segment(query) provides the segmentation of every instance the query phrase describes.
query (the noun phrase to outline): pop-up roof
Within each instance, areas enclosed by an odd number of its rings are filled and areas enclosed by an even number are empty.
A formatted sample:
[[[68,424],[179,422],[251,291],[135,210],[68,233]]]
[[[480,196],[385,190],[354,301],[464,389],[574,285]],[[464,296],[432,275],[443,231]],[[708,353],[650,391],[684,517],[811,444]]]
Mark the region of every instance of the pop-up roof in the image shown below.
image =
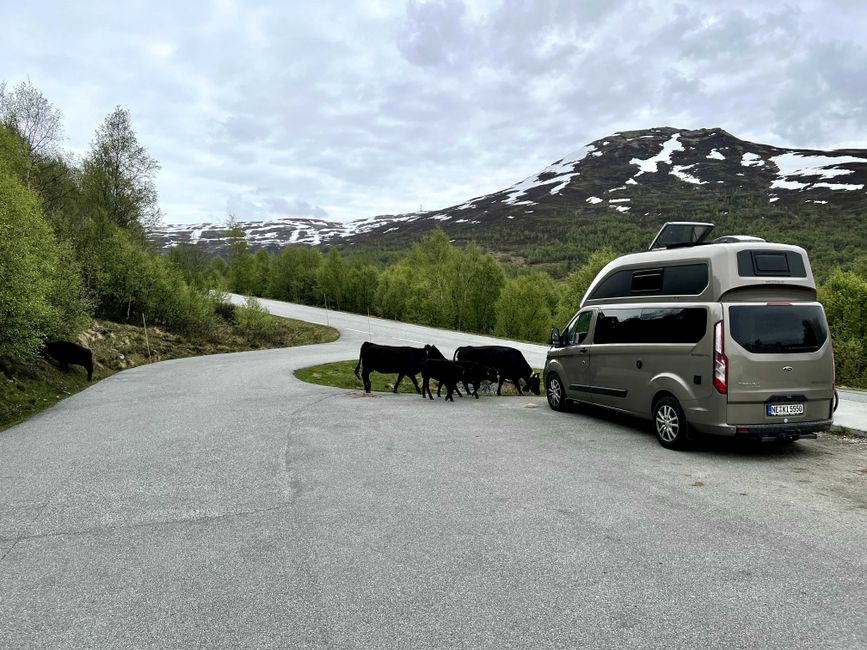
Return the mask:
[[[666,222],[661,228],[649,248],[650,250],[698,245],[704,242],[716,224],[699,222]]]

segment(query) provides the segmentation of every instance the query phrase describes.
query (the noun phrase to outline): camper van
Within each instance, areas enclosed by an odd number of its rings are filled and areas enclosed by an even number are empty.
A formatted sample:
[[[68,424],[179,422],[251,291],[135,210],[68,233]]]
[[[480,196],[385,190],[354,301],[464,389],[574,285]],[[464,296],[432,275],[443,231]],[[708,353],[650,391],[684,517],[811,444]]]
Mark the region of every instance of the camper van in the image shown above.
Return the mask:
[[[709,223],[679,222],[664,224],[648,251],[619,257],[603,268],[588,288],[578,311],[562,332],[555,328],[543,373],[549,406],[562,411],[569,402],[591,404],[650,419],[660,445],[675,449],[686,447],[692,431],[728,436],[742,435],[764,441],[812,438],[832,425],[834,394],[834,364],[830,335],[824,311],[818,300],[807,252],[798,246],[772,243],[750,236],[727,236],[705,243],[714,225]]]

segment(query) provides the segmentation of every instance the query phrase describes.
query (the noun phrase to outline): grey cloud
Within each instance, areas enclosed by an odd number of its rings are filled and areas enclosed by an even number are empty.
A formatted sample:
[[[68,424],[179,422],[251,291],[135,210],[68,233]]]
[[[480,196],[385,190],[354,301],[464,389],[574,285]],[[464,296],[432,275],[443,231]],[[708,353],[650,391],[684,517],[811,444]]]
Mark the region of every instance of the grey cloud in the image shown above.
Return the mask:
[[[802,143],[802,146],[821,148],[830,142],[839,147],[847,146],[846,142],[859,136],[867,123],[867,98],[862,90],[867,87],[867,50],[853,43],[837,43],[825,42],[807,50],[789,63],[782,88],[775,105],[773,126],[776,132],[788,141]]]
[[[230,116],[221,124],[226,134],[232,139],[247,142],[254,142],[266,139],[270,133],[270,129],[261,119],[251,116]]]
[[[256,191],[240,194],[236,194],[229,197],[226,204],[227,213],[234,215],[237,220],[264,220],[276,218],[313,218],[328,219],[327,211],[304,200],[270,194],[268,190],[257,189]]]
[[[424,2],[417,0],[409,0],[406,5],[407,19],[403,30],[398,39],[398,48],[410,62],[424,66],[435,66],[454,63],[461,59],[470,37],[469,32],[464,24],[465,6],[461,0],[435,0]]]

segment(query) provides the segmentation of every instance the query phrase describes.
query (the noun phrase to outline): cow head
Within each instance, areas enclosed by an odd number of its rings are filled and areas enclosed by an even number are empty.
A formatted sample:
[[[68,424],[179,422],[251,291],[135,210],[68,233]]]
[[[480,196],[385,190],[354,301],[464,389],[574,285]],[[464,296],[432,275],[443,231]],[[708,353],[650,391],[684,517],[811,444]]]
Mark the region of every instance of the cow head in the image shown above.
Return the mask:
[[[440,352],[436,346],[432,345],[425,345],[425,350],[427,354],[427,358],[432,359],[445,359],[444,355]]]
[[[539,373],[533,373],[530,378],[530,379],[526,381],[525,390],[530,390],[536,395],[540,395],[541,390]]]

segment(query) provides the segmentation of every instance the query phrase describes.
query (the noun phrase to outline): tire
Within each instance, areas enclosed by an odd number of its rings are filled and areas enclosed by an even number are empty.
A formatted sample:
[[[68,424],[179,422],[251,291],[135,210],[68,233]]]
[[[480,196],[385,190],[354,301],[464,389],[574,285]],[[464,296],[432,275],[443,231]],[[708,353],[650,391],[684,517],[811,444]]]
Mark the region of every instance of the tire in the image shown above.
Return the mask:
[[[653,409],[653,425],[657,439],[662,446],[669,449],[684,449],[688,442],[688,424],[683,409],[677,400],[672,397],[664,397],[655,403]]]
[[[564,411],[566,407],[566,398],[564,388],[562,382],[557,374],[552,372],[547,375],[546,382],[547,400],[550,408],[556,411]]]

